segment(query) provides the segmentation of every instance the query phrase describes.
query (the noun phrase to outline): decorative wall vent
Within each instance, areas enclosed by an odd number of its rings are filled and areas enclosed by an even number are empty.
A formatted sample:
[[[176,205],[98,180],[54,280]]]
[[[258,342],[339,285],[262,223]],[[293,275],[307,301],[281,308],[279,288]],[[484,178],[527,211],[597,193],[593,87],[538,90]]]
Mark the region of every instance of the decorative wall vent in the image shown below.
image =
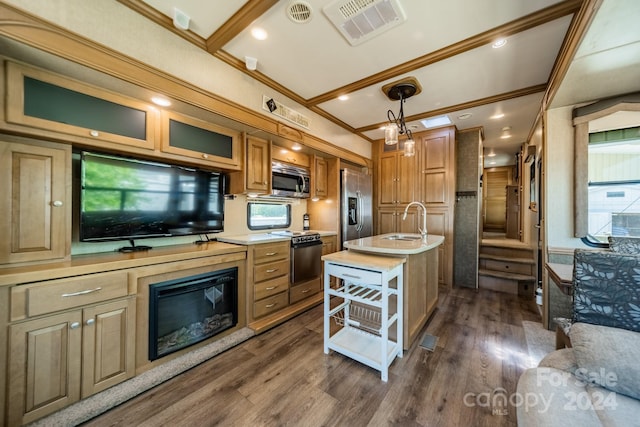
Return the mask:
[[[406,16],[398,0],[335,0],[323,8],[323,12],[345,38],[352,45],[357,45],[366,41],[406,21]]]
[[[305,23],[310,21],[312,17],[312,10],[310,5],[305,1],[300,1],[294,0],[289,3],[286,10],[287,15],[290,20],[295,23]]]
[[[296,111],[280,103],[265,95],[263,95],[262,108],[267,111],[297,125],[307,129],[310,129],[311,119]]]

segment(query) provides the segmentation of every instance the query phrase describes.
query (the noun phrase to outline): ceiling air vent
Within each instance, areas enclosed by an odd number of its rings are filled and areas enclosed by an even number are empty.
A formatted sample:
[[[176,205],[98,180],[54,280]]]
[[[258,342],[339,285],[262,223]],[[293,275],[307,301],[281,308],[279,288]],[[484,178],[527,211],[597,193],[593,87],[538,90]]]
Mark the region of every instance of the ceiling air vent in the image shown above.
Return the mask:
[[[311,20],[312,15],[311,14],[312,10],[310,4],[304,1],[291,1],[287,7],[286,12],[289,19],[295,23],[305,23]]]
[[[406,16],[398,0],[336,0],[327,5],[323,8],[323,12],[339,31],[347,40],[352,45],[357,45],[378,35],[402,23],[406,20]]]

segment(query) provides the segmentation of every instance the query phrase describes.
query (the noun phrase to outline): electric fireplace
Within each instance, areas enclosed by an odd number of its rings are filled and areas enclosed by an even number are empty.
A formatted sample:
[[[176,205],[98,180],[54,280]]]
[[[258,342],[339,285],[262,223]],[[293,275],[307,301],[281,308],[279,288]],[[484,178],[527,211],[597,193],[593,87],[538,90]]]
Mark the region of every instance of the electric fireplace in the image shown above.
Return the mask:
[[[214,336],[227,329],[234,327],[237,323],[238,267],[225,269],[153,284],[149,285],[149,359],[154,360]]]

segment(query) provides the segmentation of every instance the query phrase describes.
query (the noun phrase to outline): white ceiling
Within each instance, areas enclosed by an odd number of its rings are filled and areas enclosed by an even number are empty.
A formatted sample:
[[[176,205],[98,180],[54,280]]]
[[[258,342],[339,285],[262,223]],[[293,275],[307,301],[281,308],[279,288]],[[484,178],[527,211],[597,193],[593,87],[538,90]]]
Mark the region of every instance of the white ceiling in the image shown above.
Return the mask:
[[[348,43],[323,13],[323,8],[334,1],[304,0],[312,10],[310,22],[299,24],[287,18],[286,9],[293,0],[281,0],[251,22],[244,21],[242,29],[222,46],[222,51],[239,61],[248,56],[257,58],[257,71],[244,71],[273,83],[275,100],[286,105],[291,102],[276,93],[278,85],[286,89],[294,100],[370,140],[383,139],[379,126],[386,122],[388,109],[398,114],[399,102],[389,100],[381,90],[382,86],[409,76],[416,77],[423,91],[406,101],[404,110],[409,128],[415,133],[424,129],[418,119],[445,112],[459,130],[482,127],[485,138],[485,149],[496,153],[496,165],[513,163],[514,155],[533,129],[545,89],[574,13],[555,13],[559,8],[576,12],[580,2],[573,0],[398,0],[407,18],[405,22],[355,47]],[[553,106],[567,105],[612,95],[640,90],[640,24],[640,2],[636,0],[603,0],[599,11],[553,101]],[[141,3],[170,20],[176,7],[191,18],[189,31],[204,41],[216,35],[216,31],[248,10],[254,9],[260,0],[119,0],[126,5]],[[509,33],[507,46],[494,50],[490,44],[504,31]],[[267,30],[268,38],[262,41],[254,39],[250,33],[255,26]],[[503,127],[510,127],[511,139],[500,139]],[[346,101],[336,99],[339,94],[349,95]],[[505,115],[500,119],[491,119],[497,112]],[[464,114],[472,114],[468,119],[458,118]]]

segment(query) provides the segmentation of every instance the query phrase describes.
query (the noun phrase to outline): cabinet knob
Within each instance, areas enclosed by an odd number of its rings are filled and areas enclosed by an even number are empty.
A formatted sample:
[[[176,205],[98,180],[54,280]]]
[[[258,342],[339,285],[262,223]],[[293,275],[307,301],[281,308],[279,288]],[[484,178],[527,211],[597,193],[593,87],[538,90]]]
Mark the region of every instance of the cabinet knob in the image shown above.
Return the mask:
[[[95,130],[92,130],[89,132],[90,136],[95,137],[99,137],[100,135],[100,133],[99,132]]]
[[[263,185],[267,185],[267,182],[265,181],[263,181]]]
[[[59,207],[63,206],[63,202],[59,200],[56,200],[52,202],[52,205],[55,207]]]
[[[71,323],[69,327],[71,328],[69,329],[78,329],[76,328],[80,327],[80,323],[78,322],[75,322]]]
[[[95,323],[95,319],[94,318],[90,318],[86,320],[85,324],[88,326],[90,326],[94,324]]]
[[[204,153],[202,154],[202,158],[207,159],[208,159],[209,155],[208,157],[208,154]]]

